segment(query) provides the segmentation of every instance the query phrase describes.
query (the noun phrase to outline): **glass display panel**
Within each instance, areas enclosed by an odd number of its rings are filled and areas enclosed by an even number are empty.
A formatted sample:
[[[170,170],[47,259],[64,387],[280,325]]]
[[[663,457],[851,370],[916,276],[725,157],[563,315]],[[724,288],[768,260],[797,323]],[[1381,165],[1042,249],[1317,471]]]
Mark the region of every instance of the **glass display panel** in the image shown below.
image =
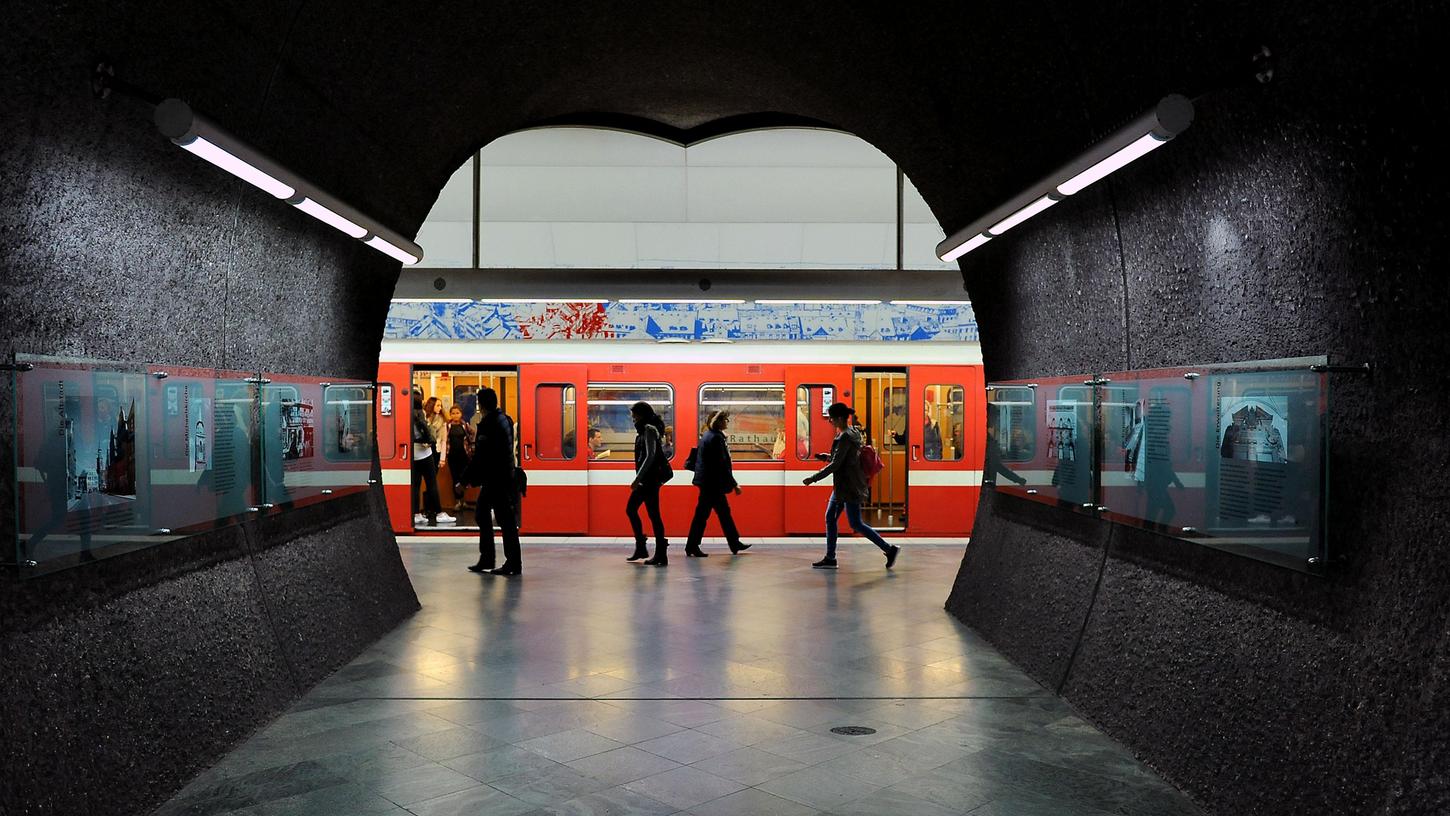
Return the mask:
[[[778,461],[783,459],[786,451],[785,418],[785,388],[783,384],[702,385],[699,395],[699,416],[701,423],[701,436],[707,428],[710,416],[717,411],[729,411],[731,418],[730,426],[727,432],[732,459],[736,461]]]
[[[373,452],[373,404],[371,383],[332,383],[323,379],[264,373],[260,405],[262,507],[313,502],[322,498],[365,490],[371,475]]]
[[[673,387],[665,384],[599,383],[589,383],[586,398],[590,432],[598,430],[594,460],[619,461],[632,464],[636,432],[629,412],[630,406],[639,401],[648,402],[665,423],[664,439],[666,454],[672,458],[675,432]]]
[[[829,453],[835,434],[834,428],[830,423],[827,409],[835,400],[835,388],[829,385],[801,385],[796,388],[796,458],[801,461],[815,461],[816,454]]]
[[[927,461],[959,461],[964,457],[965,392],[963,387],[956,385],[929,385],[925,387],[922,451]]]
[[[575,386],[568,384],[543,384],[536,387],[535,420],[535,429],[537,454],[540,459],[565,461],[575,459],[578,450],[577,433],[577,394]],[[593,434],[592,439],[597,440],[598,434]]]
[[[1091,511],[1096,504],[1094,448],[1096,421],[1093,385],[1083,383],[1092,376],[1079,375],[1041,379],[1033,383],[995,383],[991,385],[986,464],[983,481],[996,484],[996,490],[1047,503]],[[1008,461],[1001,446],[1005,437],[1017,457]]]

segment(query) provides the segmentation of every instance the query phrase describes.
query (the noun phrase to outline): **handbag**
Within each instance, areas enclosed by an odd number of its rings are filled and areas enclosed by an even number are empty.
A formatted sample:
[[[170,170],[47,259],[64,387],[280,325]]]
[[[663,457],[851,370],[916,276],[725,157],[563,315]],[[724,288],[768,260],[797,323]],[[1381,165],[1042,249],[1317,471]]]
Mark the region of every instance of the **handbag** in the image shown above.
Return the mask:
[[[698,448],[692,447],[688,453],[683,466],[688,471],[695,471],[697,467]]]

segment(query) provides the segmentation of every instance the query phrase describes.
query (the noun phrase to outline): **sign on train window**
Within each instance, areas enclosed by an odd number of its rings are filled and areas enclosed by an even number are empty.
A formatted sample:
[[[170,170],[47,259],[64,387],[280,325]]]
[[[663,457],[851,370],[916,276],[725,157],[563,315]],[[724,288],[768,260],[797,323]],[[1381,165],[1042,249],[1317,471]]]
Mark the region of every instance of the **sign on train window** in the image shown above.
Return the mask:
[[[710,417],[717,411],[728,411],[731,417],[727,432],[732,460],[738,461],[781,461],[786,451],[785,424],[785,386],[781,384],[713,384],[701,386],[699,397],[700,436],[704,435]]]
[[[813,461],[816,453],[829,453],[835,434],[825,409],[834,399],[835,388],[830,385],[801,385],[796,388],[796,458],[801,461]]]
[[[925,387],[924,408],[924,425],[922,437],[923,454],[928,461],[960,461],[964,455],[964,424],[965,416],[963,387],[956,385],[929,385]]]
[[[577,431],[577,388],[571,384],[542,384],[537,387],[534,423],[535,427],[535,444],[538,458],[546,460],[566,461],[575,459],[578,450]]]
[[[589,383],[587,387],[588,443],[591,459],[633,462],[633,446],[636,432],[628,409],[638,401],[648,402],[665,424],[664,438],[667,455],[673,457],[675,433],[674,420],[674,390],[669,384]]]

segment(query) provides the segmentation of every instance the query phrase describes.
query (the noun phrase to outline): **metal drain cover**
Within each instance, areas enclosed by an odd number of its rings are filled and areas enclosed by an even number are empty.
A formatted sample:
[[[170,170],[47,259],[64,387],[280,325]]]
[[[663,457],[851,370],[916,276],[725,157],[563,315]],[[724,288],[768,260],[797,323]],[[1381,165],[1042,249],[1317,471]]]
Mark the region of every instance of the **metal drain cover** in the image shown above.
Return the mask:
[[[877,729],[861,726],[838,726],[830,729],[832,733],[844,735],[854,736],[875,734]]]

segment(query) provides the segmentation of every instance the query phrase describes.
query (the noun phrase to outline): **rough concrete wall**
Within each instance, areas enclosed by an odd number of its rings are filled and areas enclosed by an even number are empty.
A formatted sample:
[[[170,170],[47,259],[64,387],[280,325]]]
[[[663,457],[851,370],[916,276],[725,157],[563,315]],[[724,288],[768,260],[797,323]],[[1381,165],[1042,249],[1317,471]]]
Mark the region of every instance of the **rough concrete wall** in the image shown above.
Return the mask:
[[[7,92],[0,100],[0,352],[41,354],[371,379],[397,264],[175,148],[156,132],[148,106],[127,98],[92,99],[87,70],[102,56],[116,61],[122,78],[161,96],[179,96],[345,198],[410,166],[337,112],[317,90],[289,75],[281,59],[296,6],[279,2],[217,11],[176,3],[137,9],[122,4],[21,2],[0,38],[0,59]],[[378,494],[352,496],[45,577],[19,582],[9,570],[0,575],[0,813],[143,813],[417,607]],[[0,495],[12,495],[12,426],[0,422]],[[429,192],[386,199],[395,219],[398,207],[425,212]],[[314,147],[301,152],[294,125],[304,107]],[[0,541],[13,542],[15,519],[7,507]],[[12,409],[8,384],[0,408]],[[417,224],[392,220],[405,233]]]
[[[1267,43],[1281,55],[1270,87],[1205,88],[1194,127],[1178,142],[981,251],[963,263],[983,325],[984,356],[992,379],[1329,353],[1334,361],[1372,363],[1373,377],[1334,377],[1331,388],[1330,532],[1336,564],[1329,578],[1303,576],[1139,531],[1087,521],[1070,545],[1108,557],[1100,562],[1064,544],[1060,512],[1000,495],[981,504],[976,535],[947,608],[981,629],[1041,679],[1062,685],[1066,699],[1217,813],[1424,813],[1450,810],[1444,778],[1447,616],[1446,503],[1436,484],[1450,462],[1443,405],[1450,391],[1438,370],[1450,297],[1437,261],[1445,255],[1445,166],[1429,135],[1446,123],[1445,91],[1425,71],[1433,62],[1426,31],[1445,30],[1445,10],[1402,3],[1355,9],[1296,3],[1242,10],[1171,5],[1136,20],[1118,3],[1085,20],[1072,48],[1090,115],[1104,119],[1125,96],[1155,97],[1175,68],[1137,46],[1100,48],[1114,30],[1137,32],[1188,64],[1240,22],[1241,44]],[[1063,662],[1062,628],[1075,612],[1088,609],[1084,624],[1071,665]],[[1054,332],[1038,314],[1084,314],[1088,324]]]

